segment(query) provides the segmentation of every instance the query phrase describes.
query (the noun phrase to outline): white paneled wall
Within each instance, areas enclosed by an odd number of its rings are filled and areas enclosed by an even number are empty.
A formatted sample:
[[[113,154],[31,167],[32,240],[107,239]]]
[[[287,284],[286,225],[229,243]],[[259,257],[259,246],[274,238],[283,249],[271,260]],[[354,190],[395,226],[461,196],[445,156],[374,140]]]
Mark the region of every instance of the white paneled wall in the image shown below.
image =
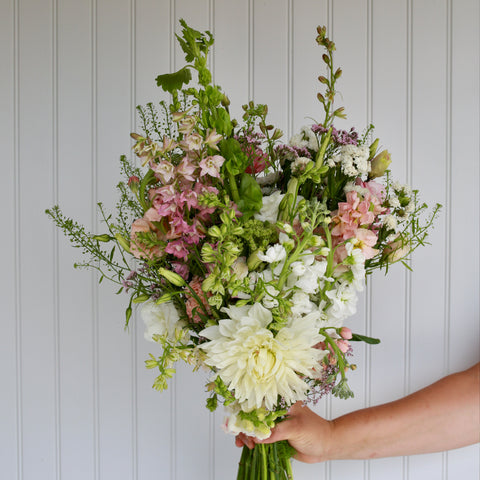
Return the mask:
[[[479,361],[480,180],[479,1],[469,0],[2,0],[0,7],[0,132],[2,149],[0,195],[3,223],[0,245],[4,254],[0,281],[3,309],[0,342],[0,478],[7,480],[225,480],[234,478],[240,452],[220,429],[222,413],[209,414],[204,407],[204,378],[181,365],[169,391],[160,395],[151,389],[153,374],[144,368],[144,360],[154,346],[144,341],[141,324],[123,331],[125,298],[114,295],[114,287],[98,284],[93,272],[73,270],[72,265],[80,256],[46,218],[43,210],[59,202],[65,212],[93,230],[101,229],[95,204],[101,200],[108,209],[114,205],[119,156],[130,151],[129,133],[136,128],[135,105],[164,97],[154,83],[155,76],[181,67],[184,58],[172,38],[180,17],[199,30],[210,29],[217,39],[210,62],[216,80],[229,95],[236,116],[247,99],[269,104],[272,121],[289,135],[322,113],[316,95],[322,65],[320,49],[315,45],[316,25],[326,25],[337,46],[337,63],[345,71],[338,88],[349,118],[338,126],[362,129],[372,121],[384,147],[392,151],[394,176],[419,188],[425,201],[445,205],[427,247],[413,256],[413,274],[398,266],[370,279],[356,316],[348,323],[355,331],[381,337],[380,346],[356,348],[355,358],[358,368],[350,380],[357,396],[351,400],[325,399],[314,408],[328,418],[358,408],[392,400]],[[370,461],[331,462],[324,465],[293,464],[297,480],[348,478],[352,480],[478,480],[480,451],[478,445],[446,453]]]

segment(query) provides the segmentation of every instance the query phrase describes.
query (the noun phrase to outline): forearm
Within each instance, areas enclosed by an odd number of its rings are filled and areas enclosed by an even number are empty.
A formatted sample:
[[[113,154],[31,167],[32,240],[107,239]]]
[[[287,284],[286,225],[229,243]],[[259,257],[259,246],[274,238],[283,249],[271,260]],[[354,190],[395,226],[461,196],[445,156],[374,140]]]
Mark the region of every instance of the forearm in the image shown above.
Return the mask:
[[[332,421],[332,434],[326,456],[330,459],[362,459],[426,453],[456,448],[480,441],[480,363],[468,370],[447,377],[426,388],[399,400],[383,405],[353,412]]]

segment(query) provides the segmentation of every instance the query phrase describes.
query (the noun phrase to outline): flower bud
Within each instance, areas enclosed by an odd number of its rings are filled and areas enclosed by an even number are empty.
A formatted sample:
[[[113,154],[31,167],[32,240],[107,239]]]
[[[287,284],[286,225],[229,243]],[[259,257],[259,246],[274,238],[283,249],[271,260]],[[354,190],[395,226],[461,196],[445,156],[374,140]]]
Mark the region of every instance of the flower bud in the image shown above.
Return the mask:
[[[391,154],[386,150],[384,150],[377,155],[376,155],[371,162],[371,169],[369,175],[369,179],[372,179],[383,176],[391,162]]]
[[[115,236],[116,239],[118,243],[123,249],[129,253],[130,253],[130,242],[126,239],[119,233],[118,232]]]
[[[263,261],[259,259],[258,254],[258,253],[262,250],[258,249],[256,251],[251,254],[247,260],[247,265],[249,270],[251,271],[256,269],[262,262]]]
[[[159,274],[172,284],[179,287],[185,286],[186,283],[184,279],[178,274],[162,267],[158,269]]]
[[[128,186],[133,193],[135,194],[139,191],[140,178],[134,175],[128,179]]]
[[[103,242],[107,242],[113,239],[114,238],[107,234],[103,234],[101,235],[97,235],[93,236],[93,239],[99,241]]]
[[[408,241],[398,236],[395,240],[389,243],[384,249],[382,253],[383,258],[387,260],[390,263],[394,263],[400,260],[406,256],[410,251],[410,245]]]
[[[346,340],[350,340],[352,337],[352,330],[346,327],[342,327],[339,333],[342,338]]]

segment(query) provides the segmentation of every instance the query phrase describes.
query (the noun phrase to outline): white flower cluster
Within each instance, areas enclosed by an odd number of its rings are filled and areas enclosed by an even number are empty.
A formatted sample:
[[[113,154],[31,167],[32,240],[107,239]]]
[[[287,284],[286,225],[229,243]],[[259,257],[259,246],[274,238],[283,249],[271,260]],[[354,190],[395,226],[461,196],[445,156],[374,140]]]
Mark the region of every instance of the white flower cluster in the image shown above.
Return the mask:
[[[328,160],[328,166],[333,167],[337,164],[341,165],[342,172],[349,177],[355,177],[367,175],[370,171],[371,165],[368,161],[369,155],[369,147],[367,146],[344,145],[340,149],[339,153]]]
[[[289,142],[290,146],[298,148],[307,148],[315,152],[319,150],[319,141],[317,137],[310,127],[306,126],[303,126],[298,134],[292,136]]]
[[[410,215],[414,212],[415,208],[415,203],[413,193],[411,188],[409,185],[398,183],[400,182],[394,182],[392,185],[392,189],[393,191],[390,196],[389,201],[390,206],[395,210],[395,213],[400,220],[408,219]]]

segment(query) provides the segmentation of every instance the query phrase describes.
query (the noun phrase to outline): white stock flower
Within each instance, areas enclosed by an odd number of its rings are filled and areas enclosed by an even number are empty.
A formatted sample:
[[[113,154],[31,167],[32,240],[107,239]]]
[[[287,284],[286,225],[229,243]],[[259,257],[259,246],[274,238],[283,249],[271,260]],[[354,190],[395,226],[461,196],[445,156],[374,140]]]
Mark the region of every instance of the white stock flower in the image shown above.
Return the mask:
[[[145,325],[145,329],[144,336],[146,340],[155,341],[152,335],[158,335],[172,342],[176,342],[176,333],[182,330],[185,324],[180,318],[173,302],[166,302],[160,305],[150,301],[145,303],[141,309],[141,317]]]
[[[263,196],[262,201],[262,207],[259,212],[254,215],[254,218],[261,221],[267,221],[271,223],[276,223],[279,209],[279,205],[282,200],[284,196],[280,191],[276,191],[269,196]]]
[[[313,294],[317,292],[319,287],[319,282],[323,277],[326,271],[327,266],[327,262],[324,260],[319,261],[315,260],[313,255],[307,255],[300,261],[292,263],[292,272],[289,276],[287,283],[289,287],[295,286],[299,289],[308,294]]]
[[[269,247],[264,255],[262,252],[257,253],[257,257],[262,261],[269,263],[280,262],[286,258],[286,251],[282,244],[276,244]]]
[[[265,308],[271,309],[277,307],[279,304],[277,297],[279,295],[279,291],[271,285],[266,285],[265,288],[266,294],[262,299],[262,303]]]
[[[276,335],[267,328],[273,319],[271,312],[260,304],[251,305],[223,308],[230,318],[220,320],[218,325],[204,329],[200,335],[210,340],[199,347],[206,353],[205,363],[215,368],[218,374],[230,390],[235,392],[235,397],[246,411],[256,408],[265,407],[270,411],[274,408],[280,395],[288,406],[299,400],[305,400],[308,387],[301,376],[312,376],[324,353],[313,347],[323,339],[318,333],[315,318],[305,317],[291,319]]]
[[[357,295],[354,286],[347,282],[343,282],[333,289],[326,292],[327,297],[330,299],[331,303],[326,312],[328,318],[329,326],[341,326],[344,319],[356,313]]]
[[[309,295],[302,291],[296,291],[292,296],[291,300],[292,304],[291,311],[293,315],[299,315],[311,313],[316,307],[314,303],[310,299]]]
[[[226,416],[224,420],[223,428],[225,432],[236,435],[240,433],[244,433],[249,436],[253,436],[262,440],[268,438],[271,434],[271,430],[264,424],[257,426],[252,422],[241,418],[239,414],[241,407],[238,402],[235,402],[225,407]]]
[[[289,142],[290,146],[298,148],[308,148],[314,151],[318,151],[319,147],[319,143],[318,139],[312,130],[310,126],[304,126],[300,129],[300,133],[296,134],[292,136]]]

